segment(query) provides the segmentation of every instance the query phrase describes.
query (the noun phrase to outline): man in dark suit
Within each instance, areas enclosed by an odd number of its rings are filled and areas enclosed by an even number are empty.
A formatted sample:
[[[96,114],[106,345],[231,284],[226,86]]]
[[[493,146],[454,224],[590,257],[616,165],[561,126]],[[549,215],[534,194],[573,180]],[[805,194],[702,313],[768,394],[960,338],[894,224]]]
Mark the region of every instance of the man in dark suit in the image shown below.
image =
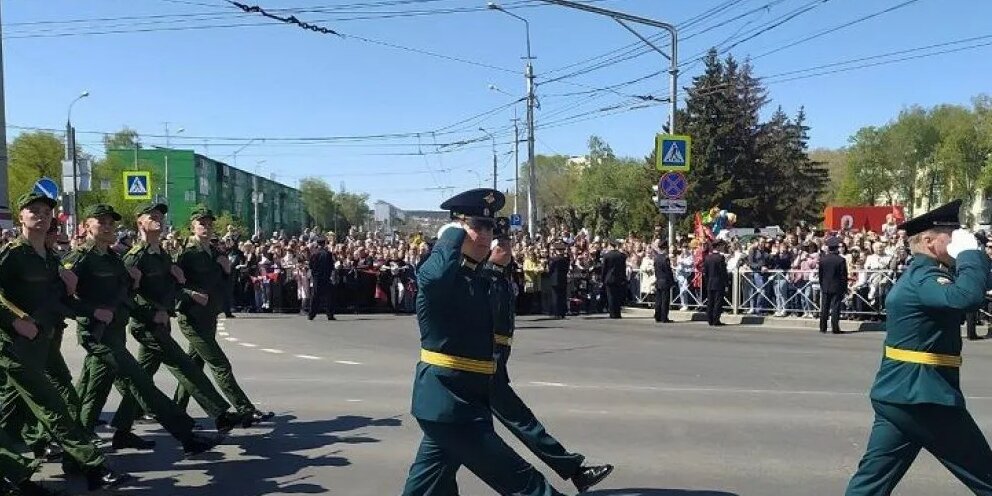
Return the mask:
[[[609,312],[610,319],[621,319],[621,307],[624,302],[624,296],[627,291],[628,284],[626,272],[626,255],[618,251],[616,241],[610,241],[609,249],[603,256],[603,260],[601,272],[602,278],[606,288]]]
[[[654,260],[655,286],[655,307],[654,318],[656,322],[663,323],[669,323],[673,322],[669,318],[669,313],[671,298],[671,289],[675,283],[675,279],[668,253],[666,244],[661,244],[660,251],[656,252]]]
[[[848,282],[848,274],[846,260],[838,254],[840,239],[836,237],[832,237],[825,242],[828,252],[819,259],[818,274],[821,290],[820,325],[820,333],[826,333],[827,326],[828,312],[830,317],[832,333],[837,334],[841,333],[839,325],[840,309],[843,298],[847,292]]]
[[[707,321],[710,326],[721,326],[726,325],[720,321],[724,295],[728,280],[728,274],[726,260],[722,252],[726,243],[722,240],[717,240],[713,246],[711,252],[704,257],[703,264],[703,283],[706,289]]]
[[[308,320],[313,320],[318,312],[326,311],[328,320],[335,320],[333,285],[331,280],[335,262],[333,255],[326,249],[326,239],[322,236],[317,238],[318,250],[310,256],[309,263],[313,287],[313,294],[308,315]]]
[[[570,261],[567,255],[566,247],[563,243],[559,243],[554,246],[555,254],[550,260],[548,265],[549,275],[553,295],[552,308],[553,316],[558,319],[565,319],[567,312],[567,278],[570,265]]]

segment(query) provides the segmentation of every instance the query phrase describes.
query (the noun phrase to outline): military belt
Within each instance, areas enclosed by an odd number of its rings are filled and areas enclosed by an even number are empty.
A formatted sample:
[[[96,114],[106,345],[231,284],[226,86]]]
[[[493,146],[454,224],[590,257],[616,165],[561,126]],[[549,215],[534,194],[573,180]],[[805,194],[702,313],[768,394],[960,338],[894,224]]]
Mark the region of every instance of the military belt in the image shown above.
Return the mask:
[[[513,341],[512,337],[504,335],[499,334],[495,334],[494,339],[495,343],[500,345],[507,346],[511,346]]]
[[[957,355],[949,355],[907,350],[885,346],[885,357],[897,361],[927,365],[959,368],[962,363],[962,357]]]
[[[0,292],[0,304],[6,307],[19,318],[24,319],[30,319],[29,314],[21,309],[8,299]]]
[[[482,360],[460,357],[421,349],[421,354],[420,359],[422,362],[440,367],[463,371],[489,375],[495,374],[495,363],[491,360]]]

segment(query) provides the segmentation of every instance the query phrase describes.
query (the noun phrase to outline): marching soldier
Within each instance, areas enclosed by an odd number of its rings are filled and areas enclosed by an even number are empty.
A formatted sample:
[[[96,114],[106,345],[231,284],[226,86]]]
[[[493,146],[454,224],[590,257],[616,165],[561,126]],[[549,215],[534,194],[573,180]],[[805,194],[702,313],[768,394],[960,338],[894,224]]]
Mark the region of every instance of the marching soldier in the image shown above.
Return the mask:
[[[1,429],[0,432],[0,494],[7,494],[7,490],[13,491],[9,494],[25,496],[56,496],[51,492],[30,480],[33,475],[39,468],[41,463],[41,459],[30,460],[18,454],[13,443]]]
[[[271,420],[275,415],[271,412],[262,412],[258,410],[237,383],[229,359],[216,341],[217,317],[221,310],[224,292],[224,273],[231,273],[230,259],[216,253],[210,243],[215,217],[209,209],[202,205],[197,205],[191,214],[192,236],[187,242],[177,258],[177,264],[186,279],[179,297],[179,319],[180,329],[189,342],[189,353],[195,365],[202,369],[204,363],[208,364],[220,390],[243,420],[243,426],[247,427],[254,423]],[[183,408],[187,407],[191,392],[180,382],[175,395],[176,401]]]
[[[959,227],[960,199],[899,225],[909,235],[913,261],[888,294],[886,301],[887,314],[884,353],[870,395],[875,418],[865,453],[846,491],[847,496],[891,494],[922,448],[926,449],[975,494],[992,494],[992,452],[984,435],[967,410],[960,386],[961,347],[960,325],[963,313],[979,307],[984,299],[986,276],[990,266],[989,258],[980,250],[974,235]]]
[[[176,378],[191,394],[204,411],[214,419],[218,433],[227,433],[244,420],[228,410],[230,406],[218,392],[204,373],[201,367],[197,367],[170,334],[170,316],[174,315],[177,281],[185,281],[181,270],[173,264],[171,258],[161,247],[162,222],[169,208],[163,204],[145,204],[136,210],[139,239],[123,258],[126,268],[138,270],[141,275],[133,300],[134,308],[131,314],[130,333],[140,344],[138,362],[148,375],[153,376],[163,362]],[[119,432],[130,432],[138,413],[138,402],[132,394],[125,394],[111,424]]]
[[[83,213],[87,235],[86,243],[72,251],[63,261],[63,267],[70,269],[79,277],[77,297],[86,307],[94,309],[91,317],[83,315],[77,316],[77,330],[80,343],[86,351],[83,376],[79,390],[81,405],[79,420],[85,429],[92,430],[113,386],[124,396],[132,395],[171,434],[180,441],[186,454],[198,454],[217,445],[217,440],[192,433],[194,421],[162,392],[156,388],[151,378],[126,348],[126,326],[132,304],[130,293],[133,278],[138,279],[140,275],[133,274],[124,265],[120,257],[109,248],[115,238],[114,229],[121,217],[110,205],[97,204],[89,207]],[[115,448],[150,449],[155,444],[141,439],[129,431],[119,430],[114,433],[113,444]]]
[[[416,458],[411,467],[403,492],[403,496],[447,496],[457,494],[456,472],[462,464],[501,494],[525,496],[563,496],[546,479],[496,435],[493,427],[490,401],[491,381],[496,368],[493,358],[493,322],[489,299],[489,281],[480,275],[477,266],[488,255],[494,224],[493,215],[506,203],[503,194],[492,189],[475,189],[457,195],[441,204],[457,221],[443,227],[430,256],[418,269],[417,311],[421,337],[420,361],[416,367],[411,411],[424,433]]]
[[[832,237],[825,242],[829,252],[820,258],[818,266],[818,277],[820,282],[821,294],[820,319],[820,333],[827,333],[828,314],[830,319],[831,332],[835,334],[841,333],[839,323],[841,304],[847,291],[848,275],[846,260],[838,254],[840,243],[840,238]]]
[[[494,234],[497,238],[483,272],[491,279],[490,300],[493,314],[496,370],[493,378],[491,396],[491,409],[495,417],[536,455],[565,480],[571,480],[580,493],[604,480],[613,470],[613,465],[583,466],[585,456],[568,452],[557,440],[548,433],[543,425],[511,387],[508,372],[508,365],[515,327],[515,299],[510,283],[510,274],[507,269],[510,259],[510,239],[505,236],[509,226],[508,218],[499,216]]]
[[[73,418],[65,401],[45,372],[54,331],[58,321],[49,305],[59,297],[53,294],[53,287],[62,286],[58,259],[45,246],[45,237],[51,222],[55,200],[31,192],[18,199],[19,219],[24,233],[0,252],[0,331],[0,376],[7,387],[15,388],[18,395],[5,404],[0,424],[11,434],[10,428],[24,425],[27,408],[65,451],[63,466],[70,469],[78,467],[85,473],[89,490],[118,486],[129,477],[107,469],[103,456],[91,440],[86,430]],[[76,313],[110,321],[105,312],[96,312],[78,300],[68,299],[65,303],[71,305]],[[66,276],[66,280],[75,281],[74,277]]]

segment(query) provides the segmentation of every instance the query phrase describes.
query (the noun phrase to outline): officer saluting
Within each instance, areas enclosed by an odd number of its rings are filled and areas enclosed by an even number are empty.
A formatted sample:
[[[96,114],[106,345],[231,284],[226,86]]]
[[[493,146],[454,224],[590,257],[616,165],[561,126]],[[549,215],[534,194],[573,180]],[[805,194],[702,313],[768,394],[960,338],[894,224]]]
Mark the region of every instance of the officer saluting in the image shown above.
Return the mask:
[[[579,491],[583,492],[605,479],[613,470],[613,465],[583,465],[585,457],[580,454],[568,452],[559,441],[550,435],[542,424],[511,387],[508,372],[508,365],[515,327],[515,299],[510,282],[511,275],[506,267],[511,261],[510,252],[512,246],[508,237],[509,220],[499,216],[494,234],[498,240],[493,242],[493,249],[483,271],[484,275],[491,279],[490,300],[494,319],[496,372],[493,379],[491,397],[491,408],[495,417],[536,455],[564,479],[571,480]]]
[[[548,495],[561,496],[533,467],[511,449],[494,431],[489,397],[495,366],[493,358],[493,321],[489,298],[490,281],[480,275],[478,265],[488,254],[493,235],[494,215],[505,203],[505,195],[493,189],[474,189],[452,197],[441,205],[456,221],[443,227],[431,254],[418,270],[417,318],[421,336],[420,362],[416,365],[411,412],[425,434],[411,468],[403,492],[404,496],[448,496],[458,494],[456,472],[462,464],[499,493],[526,496]]]
[[[989,259],[979,248],[976,238],[961,227],[958,220],[961,201],[957,200],[898,226],[910,237],[910,249],[914,255],[913,262],[886,297],[887,319],[884,355],[870,394],[875,419],[865,454],[847,489],[847,496],[890,494],[922,448],[926,449],[976,494],[992,494],[992,452],[982,432],[968,412],[959,386],[962,342],[959,325],[965,312],[978,308],[983,303],[986,278],[990,265]]]

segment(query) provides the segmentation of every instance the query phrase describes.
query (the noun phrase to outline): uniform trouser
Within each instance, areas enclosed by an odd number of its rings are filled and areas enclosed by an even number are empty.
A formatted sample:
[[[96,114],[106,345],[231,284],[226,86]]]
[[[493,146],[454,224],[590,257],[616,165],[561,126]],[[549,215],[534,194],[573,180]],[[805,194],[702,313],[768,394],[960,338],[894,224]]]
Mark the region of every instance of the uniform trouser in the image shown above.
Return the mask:
[[[23,426],[27,420],[24,416],[29,412],[44,425],[44,429],[62,446],[66,454],[84,468],[94,468],[104,464],[104,458],[81,425],[74,419],[65,401],[53,383],[46,375],[41,364],[46,364],[51,336],[41,333],[32,342],[18,336],[11,341],[0,341],[0,373],[5,384],[15,389],[18,394],[12,400],[12,408],[4,407],[0,425],[7,426]]]
[[[254,405],[244,392],[235,379],[230,361],[216,340],[217,317],[211,311],[203,314],[191,316],[184,313],[179,316],[180,329],[189,342],[189,355],[196,367],[202,370],[205,363],[210,367],[213,376],[221,393],[242,416],[255,410]],[[187,406],[192,391],[180,383],[175,394],[176,403],[184,410]]]
[[[229,406],[204,373],[182,349],[171,336],[168,326],[161,326],[151,323],[142,323],[132,319],[131,334],[140,344],[138,359],[139,364],[149,377],[154,377],[161,364],[165,364],[169,370],[210,417],[216,418],[228,410]],[[136,398],[130,393],[123,397],[111,424],[117,430],[130,431],[135,420],[141,412]]]
[[[553,308],[553,314],[557,317],[566,317],[568,308],[567,305],[567,292],[565,286],[552,286],[553,300],[552,299]]]
[[[80,400],[72,381],[72,376],[61,352],[61,346],[64,333],[64,329],[59,329],[54,332],[47,357],[46,374],[62,397],[74,418],[80,407]],[[44,426],[40,421],[33,425],[26,425],[22,432],[24,442],[30,446],[42,446],[52,441],[45,431]]]
[[[510,349],[499,344],[497,356],[498,368],[491,387],[490,404],[494,417],[498,420],[528,448],[563,479],[570,479],[579,469],[584,461],[584,456],[569,452],[553,437],[548,433],[543,425],[511,387],[506,365]]]
[[[0,429],[0,479],[5,479],[15,485],[20,483],[29,479],[40,466],[42,459],[30,460],[18,454],[15,449],[15,443]]]
[[[622,283],[620,284],[610,284],[606,286],[609,315],[612,318],[621,318],[621,307],[624,301],[624,293],[627,289],[626,284]]]
[[[977,332],[977,319],[978,311],[973,312],[968,312],[966,315],[966,325],[967,337],[970,339],[979,339]]]
[[[111,387],[116,387],[122,397],[133,396],[143,409],[153,415],[156,419],[173,437],[182,442],[188,441],[192,436],[193,420],[168,397],[154,385],[152,378],[138,363],[125,346],[125,332],[123,324],[119,327],[115,326],[107,328],[100,342],[83,341],[87,354],[84,361],[84,374],[86,379],[79,391],[81,403],[79,419],[84,428],[92,431],[109,395]]]
[[[491,419],[480,420],[466,423],[441,423],[417,419],[424,434],[415,460],[411,466],[402,496],[455,496],[459,494],[456,481],[456,472],[463,465],[501,495],[526,496],[565,496],[550,485],[542,474],[517,454],[495,433]]]
[[[659,322],[665,321],[669,320],[670,305],[671,301],[670,292],[670,288],[659,288],[655,287],[655,294],[654,319]]]
[[[847,496],[881,496],[890,494],[909,468],[921,449],[926,449],[946,467],[976,495],[992,495],[992,452],[982,432],[966,409],[932,404],[921,404],[909,405],[872,401],[875,417],[866,452],[846,491]]]
[[[724,290],[707,290],[707,299],[706,303],[707,313],[707,319],[709,324],[712,325],[719,323],[723,308],[723,302]]]
[[[334,304],[334,287],[330,284],[322,284],[313,286],[313,295],[308,313],[308,317],[312,319],[319,313],[326,313],[328,318],[333,317],[335,313]]]
[[[820,332],[826,332],[827,327],[828,313],[829,312],[830,325],[832,332],[840,332],[839,322],[841,305],[843,298],[843,293],[833,293],[821,292],[820,322]]]

